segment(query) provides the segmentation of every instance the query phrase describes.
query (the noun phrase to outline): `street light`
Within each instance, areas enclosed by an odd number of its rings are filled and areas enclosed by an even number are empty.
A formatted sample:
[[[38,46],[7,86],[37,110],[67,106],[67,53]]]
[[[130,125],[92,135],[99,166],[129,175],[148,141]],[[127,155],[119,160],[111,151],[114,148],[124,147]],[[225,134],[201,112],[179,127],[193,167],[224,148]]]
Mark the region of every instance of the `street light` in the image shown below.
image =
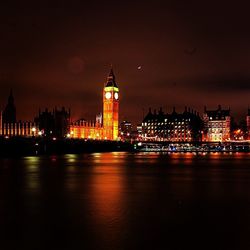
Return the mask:
[[[36,128],[34,127],[30,130],[32,130],[32,136],[35,136]]]

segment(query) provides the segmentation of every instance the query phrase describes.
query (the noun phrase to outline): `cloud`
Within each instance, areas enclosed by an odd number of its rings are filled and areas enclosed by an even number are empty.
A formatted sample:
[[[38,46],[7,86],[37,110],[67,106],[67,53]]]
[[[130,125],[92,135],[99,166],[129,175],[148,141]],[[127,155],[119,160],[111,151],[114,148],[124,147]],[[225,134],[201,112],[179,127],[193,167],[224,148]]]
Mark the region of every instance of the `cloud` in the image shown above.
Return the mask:
[[[192,89],[198,91],[204,92],[205,91],[212,91],[221,92],[226,94],[233,93],[238,93],[248,91],[250,91],[250,77],[230,77],[232,78],[224,77],[215,78],[213,80],[204,78],[206,79],[195,80],[191,82],[187,82],[187,86]]]
[[[234,76],[230,77],[226,76],[204,76],[202,77],[191,77],[188,79],[182,79],[180,78],[175,80],[171,79],[162,79],[157,81],[150,84],[150,88],[158,88],[159,90],[169,92],[173,90],[184,90],[192,93],[193,91],[198,92],[202,92],[208,94],[207,91],[218,92],[227,93],[225,94],[232,93],[238,93],[248,91],[250,91],[250,76],[238,76],[240,77]]]

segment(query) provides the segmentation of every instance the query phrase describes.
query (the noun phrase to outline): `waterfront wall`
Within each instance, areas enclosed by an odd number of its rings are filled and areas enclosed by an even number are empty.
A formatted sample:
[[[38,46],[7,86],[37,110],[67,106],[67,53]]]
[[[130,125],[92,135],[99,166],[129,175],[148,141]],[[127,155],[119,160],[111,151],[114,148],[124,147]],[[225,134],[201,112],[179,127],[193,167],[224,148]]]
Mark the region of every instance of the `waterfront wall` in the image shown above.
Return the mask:
[[[18,156],[34,155],[53,154],[83,153],[94,152],[105,152],[128,151],[132,151],[133,146],[129,143],[113,141],[108,141],[86,140],[71,139],[53,140],[54,139],[48,140],[41,138],[30,138],[18,137],[8,138],[0,137],[0,157],[5,156],[11,157]]]

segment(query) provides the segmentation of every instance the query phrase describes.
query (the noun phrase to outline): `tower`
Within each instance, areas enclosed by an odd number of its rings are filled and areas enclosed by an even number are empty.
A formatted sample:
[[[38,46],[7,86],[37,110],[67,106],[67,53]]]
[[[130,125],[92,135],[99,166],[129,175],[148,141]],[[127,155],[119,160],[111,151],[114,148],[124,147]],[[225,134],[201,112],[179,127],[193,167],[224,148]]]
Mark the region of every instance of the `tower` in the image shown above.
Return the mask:
[[[16,108],[14,103],[14,99],[12,90],[11,88],[10,94],[8,98],[8,102],[3,112],[2,119],[4,124],[5,123],[15,123],[16,121]]]
[[[119,108],[119,89],[116,83],[112,67],[111,70],[104,88],[103,91],[103,125],[104,139],[113,140],[117,140],[118,138],[118,130]]]

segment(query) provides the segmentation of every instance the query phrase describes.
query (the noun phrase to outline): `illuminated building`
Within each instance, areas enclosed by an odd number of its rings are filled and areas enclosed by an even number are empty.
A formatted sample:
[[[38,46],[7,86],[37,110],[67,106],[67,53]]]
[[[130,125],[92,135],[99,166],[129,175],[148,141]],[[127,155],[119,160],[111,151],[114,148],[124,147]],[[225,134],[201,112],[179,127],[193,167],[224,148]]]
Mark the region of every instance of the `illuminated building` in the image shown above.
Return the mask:
[[[102,124],[102,113],[100,113],[96,115],[96,123],[101,124]]]
[[[106,140],[118,140],[118,133],[119,111],[119,89],[117,85],[112,68],[108,76],[107,81],[103,90],[103,112],[102,116],[98,115],[95,122],[78,121],[73,123],[70,127],[70,138],[78,138]]]
[[[2,126],[1,130],[0,135],[7,137],[19,136],[24,137],[28,137],[37,136],[39,131],[37,126],[38,125],[33,122],[32,122],[18,121],[20,122],[12,123],[3,123]]]
[[[104,138],[106,138],[109,140],[117,140],[118,138],[118,125],[119,119],[118,121],[119,109],[119,90],[115,80],[115,78],[112,68],[111,71],[108,77],[108,79],[103,91],[103,126]]]
[[[231,122],[230,109],[222,109],[220,105],[219,105],[217,110],[207,110],[205,106],[203,118],[204,126],[203,136],[202,140],[204,141],[221,142],[225,141],[230,140]]]
[[[245,135],[244,130],[240,128],[238,128],[234,130],[233,129],[231,139],[237,141],[243,141],[245,138],[244,139]]]
[[[137,124],[136,128],[137,134],[139,138],[142,137],[142,123],[138,124]]]
[[[142,129],[141,136],[142,140],[154,140],[176,142],[181,142],[198,141],[200,140],[201,120],[198,113],[195,111],[185,108],[185,111],[182,113],[177,113],[174,108],[172,114],[166,114],[160,109],[157,113],[156,110],[153,113],[150,108],[148,113],[143,120],[142,125]]]
[[[6,137],[20,136],[25,137],[30,137],[38,135],[38,128],[36,123],[32,122],[20,121],[16,122],[16,107],[15,107],[13,94],[11,90],[6,107],[0,115],[0,135]]]
[[[120,137],[123,139],[130,138],[130,137],[132,133],[132,123],[128,121],[122,121],[120,124]]]
[[[246,118],[246,139],[250,140],[250,109],[248,109],[248,112]]]

